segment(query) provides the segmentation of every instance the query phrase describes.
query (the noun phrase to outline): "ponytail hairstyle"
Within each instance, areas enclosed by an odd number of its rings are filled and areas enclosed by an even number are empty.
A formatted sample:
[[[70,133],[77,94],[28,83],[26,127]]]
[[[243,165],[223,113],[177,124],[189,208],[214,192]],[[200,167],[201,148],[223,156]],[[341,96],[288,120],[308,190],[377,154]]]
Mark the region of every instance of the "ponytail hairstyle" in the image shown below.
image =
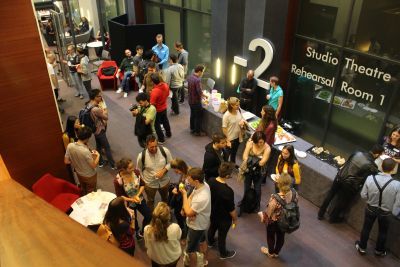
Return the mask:
[[[152,219],[150,223],[150,232],[153,234],[156,241],[162,241],[167,242],[168,240],[167,230],[169,225],[170,225],[170,210],[169,206],[165,203],[163,202],[159,202],[155,208],[152,215]]]

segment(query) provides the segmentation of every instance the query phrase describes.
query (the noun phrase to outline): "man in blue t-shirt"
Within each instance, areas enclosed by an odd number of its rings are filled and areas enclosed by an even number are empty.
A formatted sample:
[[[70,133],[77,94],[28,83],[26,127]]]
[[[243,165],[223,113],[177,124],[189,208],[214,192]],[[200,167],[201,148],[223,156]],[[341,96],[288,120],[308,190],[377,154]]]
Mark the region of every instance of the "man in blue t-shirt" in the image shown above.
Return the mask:
[[[159,60],[159,62],[157,63],[159,67],[159,69],[164,69],[168,67],[169,51],[169,47],[164,44],[163,43],[163,35],[161,34],[157,34],[156,39],[157,43],[156,45],[152,47],[152,50],[157,56]]]
[[[278,85],[279,81],[278,77],[274,76],[270,77],[270,86],[271,86],[269,94],[267,95],[268,105],[272,106],[276,112],[276,118],[279,118],[283,102],[283,93],[282,88]]]

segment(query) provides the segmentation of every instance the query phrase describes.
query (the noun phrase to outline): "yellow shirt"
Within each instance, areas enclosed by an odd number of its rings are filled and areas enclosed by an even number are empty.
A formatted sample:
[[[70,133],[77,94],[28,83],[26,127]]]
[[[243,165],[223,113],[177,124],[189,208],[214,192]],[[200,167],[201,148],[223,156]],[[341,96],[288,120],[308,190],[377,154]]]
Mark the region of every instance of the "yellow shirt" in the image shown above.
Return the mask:
[[[292,167],[295,181],[296,186],[297,185],[301,183],[301,177],[299,164],[296,162],[295,162]],[[288,173],[288,165],[285,161],[284,167],[283,165],[282,173]],[[281,156],[279,156],[278,161],[276,167],[276,172],[277,174],[281,174],[278,169],[279,164],[282,159],[281,160]]]
[[[73,138],[69,138],[67,134],[65,132],[62,136],[62,138],[65,149],[66,150],[69,143],[73,143],[74,141],[74,139]]]

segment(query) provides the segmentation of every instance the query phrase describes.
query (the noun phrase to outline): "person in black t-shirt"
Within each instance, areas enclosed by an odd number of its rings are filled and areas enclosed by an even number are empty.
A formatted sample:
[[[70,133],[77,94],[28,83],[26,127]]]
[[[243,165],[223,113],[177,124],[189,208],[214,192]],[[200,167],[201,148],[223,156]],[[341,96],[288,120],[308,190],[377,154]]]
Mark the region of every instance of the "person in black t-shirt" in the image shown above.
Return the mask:
[[[210,179],[208,183],[211,191],[211,218],[210,216],[211,223],[208,232],[208,243],[211,248],[215,242],[215,234],[218,230],[218,246],[220,254],[220,259],[226,259],[234,257],[237,253],[233,250],[226,250],[226,238],[230,227],[235,228],[237,221],[237,216],[235,208],[234,195],[233,191],[226,183],[226,179],[230,178],[235,165],[230,162],[223,162],[218,169],[219,177]]]
[[[207,181],[211,178],[215,178],[219,175],[218,170],[222,162],[227,161],[229,156],[226,149],[227,141],[224,135],[220,133],[212,134],[212,142],[206,145],[205,150],[203,165],[202,169],[203,169],[205,176],[205,180]]]

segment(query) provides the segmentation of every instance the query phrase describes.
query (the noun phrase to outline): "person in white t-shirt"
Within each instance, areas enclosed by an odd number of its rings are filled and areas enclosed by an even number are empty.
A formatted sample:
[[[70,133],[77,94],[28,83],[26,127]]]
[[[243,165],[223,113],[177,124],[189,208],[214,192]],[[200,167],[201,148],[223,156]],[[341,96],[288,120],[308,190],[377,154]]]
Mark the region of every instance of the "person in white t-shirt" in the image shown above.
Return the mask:
[[[210,224],[211,206],[211,196],[210,189],[207,183],[204,182],[204,173],[201,168],[191,168],[188,172],[187,177],[188,175],[187,181],[195,188],[188,198],[185,188],[180,186],[179,191],[182,193],[183,203],[182,211],[187,218],[186,220],[188,229],[186,252],[189,254],[190,266],[197,266],[197,250],[204,254],[204,262],[206,266],[206,255],[207,249],[206,238],[206,231]]]

